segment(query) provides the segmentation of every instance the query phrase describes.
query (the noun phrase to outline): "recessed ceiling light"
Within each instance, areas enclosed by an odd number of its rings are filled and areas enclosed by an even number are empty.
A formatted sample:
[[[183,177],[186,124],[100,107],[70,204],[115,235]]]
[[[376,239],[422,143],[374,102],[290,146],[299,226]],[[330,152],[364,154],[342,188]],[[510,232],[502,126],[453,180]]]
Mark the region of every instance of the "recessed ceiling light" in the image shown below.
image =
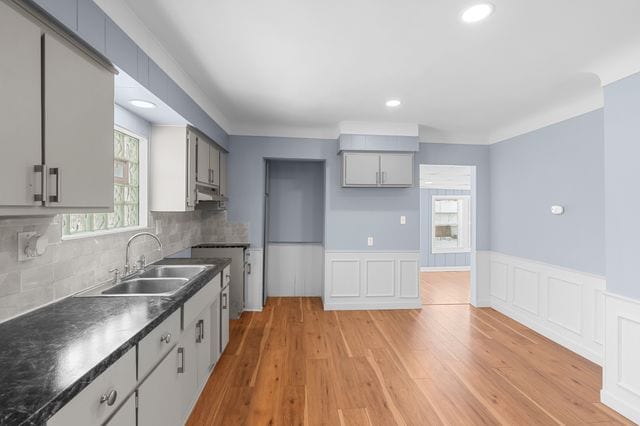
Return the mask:
[[[131,100],[130,103],[134,106],[147,109],[156,108],[155,104],[151,102],[143,100]]]
[[[396,99],[392,99],[387,101],[386,104],[387,107],[397,107],[401,105],[401,101]]]
[[[493,13],[494,9],[494,5],[490,3],[482,3],[470,7],[463,12],[461,17],[464,22],[471,23],[482,21],[488,17]]]

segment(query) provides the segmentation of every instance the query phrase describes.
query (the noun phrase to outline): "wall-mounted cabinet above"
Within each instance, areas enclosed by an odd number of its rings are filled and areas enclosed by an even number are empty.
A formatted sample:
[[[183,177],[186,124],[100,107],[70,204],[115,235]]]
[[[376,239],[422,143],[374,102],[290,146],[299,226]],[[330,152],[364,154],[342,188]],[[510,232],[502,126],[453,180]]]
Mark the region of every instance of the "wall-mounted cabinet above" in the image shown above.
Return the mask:
[[[150,203],[152,211],[191,211],[206,204],[208,208],[217,209],[223,209],[226,198],[226,151],[201,132],[190,126],[153,126],[151,138],[150,160],[150,189],[151,199]]]
[[[0,216],[13,215],[45,215],[73,211],[94,212],[111,210],[113,206],[113,116],[114,84],[112,67],[105,61],[96,59],[96,55],[74,41],[50,24],[16,6],[0,1],[0,78],[4,84],[0,86],[0,166],[7,178],[0,181]]]
[[[343,187],[409,187],[413,186],[414,157],[412,153],[383,153],[361,152],[343,152]]]

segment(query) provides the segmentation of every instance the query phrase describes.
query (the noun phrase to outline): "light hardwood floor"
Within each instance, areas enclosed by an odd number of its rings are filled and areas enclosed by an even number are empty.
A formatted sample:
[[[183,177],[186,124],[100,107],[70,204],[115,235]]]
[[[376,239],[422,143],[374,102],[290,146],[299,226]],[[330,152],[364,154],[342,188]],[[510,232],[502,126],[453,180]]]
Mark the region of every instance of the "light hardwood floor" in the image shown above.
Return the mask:
[[[470,299],[470,272],[420,272],[421,296],[423,305],[432,304],[460,304],[469,303]]]
[[[389,311],[323,311],[319,298],[271,298],[262,313],[244,313],[240,319],[233,322],[231,340],[209,381],[189,420],[189,425],[370,425],[491,424],[517,425],[536,424],[622,424],[627,421],[598,402],[601,383],[601,368],[578,356],[491,309],[476,309],[468,305],[431,305],[419,310]]]

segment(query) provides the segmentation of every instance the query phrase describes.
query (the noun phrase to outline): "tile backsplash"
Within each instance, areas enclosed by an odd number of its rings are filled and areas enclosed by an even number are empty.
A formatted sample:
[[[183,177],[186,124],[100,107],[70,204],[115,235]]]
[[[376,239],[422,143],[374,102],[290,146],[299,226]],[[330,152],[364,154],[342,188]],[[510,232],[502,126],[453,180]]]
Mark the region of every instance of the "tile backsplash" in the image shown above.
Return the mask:
[[[116,268],[122,269],[125,262],[124,255],[127,240],[139,230],[106,235],[65,240],[61,238],[62,216],[49,217],[0,219],[0,322],[48,303],[110,279],[114,276],[107,271]],[[131,264],[143,253],[149,263],[201,242],[216,241],[248,241],[248,230],[246,224],[231,224],[226,219],[226,212],[213,212],[198,211],[186,213],[154,213],[150,215],[148,231],[157,232],[164,246],[161,254],[152,238],[140,238],[132,246],[130,257]],[[46,253],[38,258],[18,263],[17,244],[17,233],[34,231],[46,236],[49,242]]]

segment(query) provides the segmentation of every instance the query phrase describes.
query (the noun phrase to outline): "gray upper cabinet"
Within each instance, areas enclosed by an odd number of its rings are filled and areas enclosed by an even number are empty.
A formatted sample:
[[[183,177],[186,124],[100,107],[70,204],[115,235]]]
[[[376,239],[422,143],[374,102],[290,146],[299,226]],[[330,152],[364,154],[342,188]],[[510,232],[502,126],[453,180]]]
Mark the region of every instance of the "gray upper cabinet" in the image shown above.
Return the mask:
[[[198,183],[209,184],[211,179],[211,170],[209,166],[210,156],[210,150],[209,145],[204,139],[199,136],[196,136],[197,154],[197,170],[196,179]]]
[[[220,152],[219,165],[219,194],[223,197],[228,197],[227,178],[227,158],[228,154],[224,152]]]
[[[113,106],[114,94],[113,75],[108,64],[99,62],[63,35],[64,31],[44,23],[22,10],[0,1],[0,47],[3,53],[0,57],[0,166],[9,179],[4,179],[0,185],[0,216],[25,215],[44,215],[76,211],[107,211],[113,207]],[[21,43],[14,43],[17,37]]]
[[[413,186],[413,153],[385,153],[363,152],[343,152],[343,187],[409,187]]]
[[[45,161],[49,171],[47,205],[76,208],[113,208],[113,114],[114,92],[113,75],[103,67],[55,37],[45,33],[44,45],[45,71],[44,98],[45,102]]]
[[[23,206],[42,205],[34,199],[34,195],[41,192],[39,174],[34,172],[34,166],[41,164],[41,98],[40,45],[41,31],[39,27],[15,11],[7,3],[0,2],[0,83],[0,163],[5,177],[11,177],[0,180],[0,206]]]
[[[381,186],[395,186],[404,187],[413,185],[413,154],[407,153],[389,153],[389,154],[380,154],[380,182]]]
[[[343,186],[369,186],[373,187],[378,186],[380,161],[380,154],[374,153],[347,152],[343,154]]]

